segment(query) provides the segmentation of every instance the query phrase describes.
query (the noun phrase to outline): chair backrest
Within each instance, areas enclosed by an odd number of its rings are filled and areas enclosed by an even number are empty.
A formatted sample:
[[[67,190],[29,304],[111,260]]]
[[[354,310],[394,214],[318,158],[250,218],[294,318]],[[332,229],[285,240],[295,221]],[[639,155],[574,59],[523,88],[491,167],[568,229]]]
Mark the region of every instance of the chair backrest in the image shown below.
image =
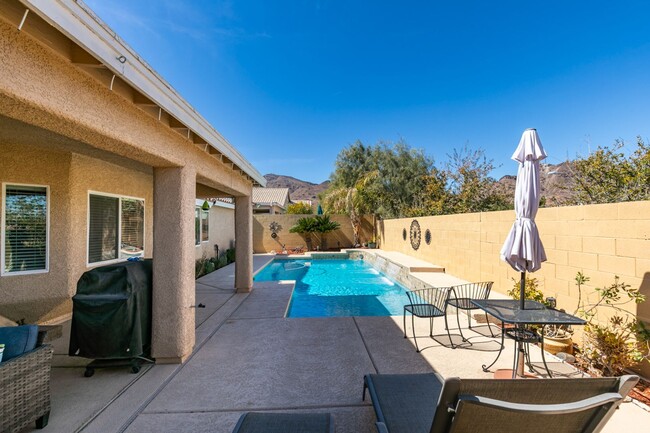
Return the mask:
[[[449,298],[451,291],[451,287],[432,287],[418,290],[406,290],[409,301],[411,305],[421,305],[423,304],[435,306],[442,314],[444,314],[446,303]]]
[[[460,299],[488,299],[493,282],[491,281],[484,282],[479,282],[463,284],[452,286],[452,292],[451,296]]]
[[[471,379],[450,378],[446,380],[441,393],[431,429],[431,433],[455,432],[503,432],[554,433],[597,432],[601,430],[622,400],[639,380],[638,376],[629,375],[617,378],[596,378],[523,380]]]

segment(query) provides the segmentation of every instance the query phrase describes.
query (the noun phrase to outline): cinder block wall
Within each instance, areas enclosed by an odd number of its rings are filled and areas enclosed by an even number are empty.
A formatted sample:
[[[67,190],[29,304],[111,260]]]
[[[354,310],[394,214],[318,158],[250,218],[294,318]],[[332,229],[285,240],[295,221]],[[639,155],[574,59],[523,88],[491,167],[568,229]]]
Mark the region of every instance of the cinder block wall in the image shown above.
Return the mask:
[[[572,312],[577,304],[577,291],[574,280],[576,273],[581,271],[592,279],[582,292],[591,293],[595,288],[613,284],[615,274],[624,282],[638,289],[650,299],[650,201],[610,204],[539,209],[536,220],[548,259],[537,272],[531,275],[538,279],[545,295],[557,297],[559,307]],[[397,219],[380,221],[377,229],[381,249],[398,251],[445,267],[447,272],[469,281],[490,280],[495,281],[494,290],[504,293],[514,285],[512,279],[519,279],[519,274],[500,259],[500,250],[515,218],[514,211],[493,212]],[[629,305],[629,310],[646,323],[650,323],[650,300],[640,305]],[[417,251],[411,246],[409,230],[413,220],[418,220],[421,230],[421,242]],[[431,244],[425,243],[425,233],[427,229],[431,232]],[[401,233],[406,229],[406,241]]]
[[[253,216],[253,244],[255,253],[265,253],[273,250],[278,251],[282,251],[282,245],[285,245],[288,249],[300,246],[306,247],[306,241],[304,237],[298,234],[289,232],[290,228],[294,226],[298,219],[315,215],[275,214],[258,214]],[[349,217],[345,215],[329,215],[331,220],[340,223],[340,229],[326,234],[328,248],[345,248],[352,247],[354,238],[352,228]],[[362,225],[361,242],[367,242],[372,239],[372,216],[366,216],[363,220]],[[276,222],[281,225],[282,229],[277,233],[278,237],[273,240],[269,226],[272,222]],[[321,242],[315,233],[312,237],[314,249]]]

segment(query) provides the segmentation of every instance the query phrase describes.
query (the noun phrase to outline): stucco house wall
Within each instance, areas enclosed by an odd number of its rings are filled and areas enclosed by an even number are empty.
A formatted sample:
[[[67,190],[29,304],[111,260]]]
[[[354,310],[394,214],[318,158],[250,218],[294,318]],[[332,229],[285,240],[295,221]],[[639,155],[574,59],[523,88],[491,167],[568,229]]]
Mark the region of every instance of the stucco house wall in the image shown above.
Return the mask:
[[[215,245],[218,245],[220,255],[233,245],[235,240],[235,214],[233,205],[216,203],[210,207],[209,214],[209,241],[203,242],[195,247],[195,257],[198,261],[204,255],[209,258],[215,256]]]
[[[153,233],[153,181],[152,174],[129,169],[82,155],[29,145],[17,145],[0,141],[0,182],[7,184],[35,184],[49,187],[49,272],[29,275],[15,275],[7,274],[0,277],[0,291],[3,295],[3,300],[0,304],[0,314],[15,320],[24,319],[27,323],[42,322],[68,315],[71,311],[71,297],[76,293],[76,283],[83,272],[104,263],[88,265],[87,261],[88,219],[88,192],[125,196],[145,199],[145,257],[151,257]]]

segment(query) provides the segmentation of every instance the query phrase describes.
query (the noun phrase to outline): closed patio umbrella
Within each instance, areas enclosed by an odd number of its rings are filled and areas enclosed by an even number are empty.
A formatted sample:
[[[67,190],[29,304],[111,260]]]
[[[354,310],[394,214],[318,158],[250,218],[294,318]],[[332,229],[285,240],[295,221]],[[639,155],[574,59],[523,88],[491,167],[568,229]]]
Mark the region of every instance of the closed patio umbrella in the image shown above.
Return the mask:
[[[524,310],[525,290],[525,273],[539,271],[542,262],[546,261],[546,256],[535,221],[535,217],[538,209],[541,190],[539,174],[539,162],[547,156],[535,129],[526,129],[523,134],[517,148],[512,156],[513,160],[519,162],[514,201],[516,219],[501,250],[501,259],[509,263],[512,268],[521,272],[520,299],[520,307]]]
[[[501,259],[507,262],[514,269],[521,273],[520,292],[520,309],[525,309],[525,280],[526,272],[535,272],[541,268],[541,263],[547,260],[535,221],[535,217],[538,209],[541,190],[539,175],[539,162],[547,156],[535,129],[526,129],[523,134],[519,144],[512,157],[519,165],[516,183],[514,202],[516,219],[501,250]],[[523,355],[518,357],[517,374],[523,377]],[[522,342],[518,342],[518,352],[523,353]]]

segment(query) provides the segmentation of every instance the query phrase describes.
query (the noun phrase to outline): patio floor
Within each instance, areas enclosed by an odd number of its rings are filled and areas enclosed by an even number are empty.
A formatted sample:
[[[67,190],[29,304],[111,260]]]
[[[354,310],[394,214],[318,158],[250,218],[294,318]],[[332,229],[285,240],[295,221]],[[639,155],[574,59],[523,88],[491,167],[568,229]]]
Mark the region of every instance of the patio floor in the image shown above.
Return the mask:
[[[402,317],[370,317],[286,319],[284,315],[292,288],[291,284],[257,282],[251,294],[236,294],[233,289],[234,266],[230,265],[198,280],[196,286],[196,303],[205,303],[206,309],[197,309],[196,347],[190,359],[183,365],[147,365],[137,374],[130,374],[127,369],[98,369],[92,378],[82,377],[87,359],[67,357],[69,322],[64,326],[64,336],[53,342],[55,350],[52,374],[52,411],[46,432],[156,432],[165,431],[230,433],[241,413],[247,411],[324,411],[333,413],[337,433],[374,433],[374,414],[369,402],[361,399],[363,374],[373,372],[386,373],[437,372],[444,376],[491,377],[491,373],[484,373],[480,366],[493,360],[500,346],[489,334],[486,327],[476,328],[478,332],[466,331],[473,345],[451,350],[442,318],[434,320],[434,333],[439,341],[428,338],[428,320],[416,320],[416,328],[422,353],[416,354],[412,339],[403,339]],[[604,431],[639,430],[639,426],[650,424],[650,413],[633,403],[623,403]],[[505,350],[495,368],[511,368],[513,344],[507,341]],[[560,375],[577,375],[568,365],[551,361],[550,368]],[[260,269],[273,256],[255,255],[254,270]],[[540,352],[533,352],[533,362],[540,362]],[[460,344],[460,336],[452,331],[452,338]],[[441,273],[439,277],[449,280],[450,276]]]

